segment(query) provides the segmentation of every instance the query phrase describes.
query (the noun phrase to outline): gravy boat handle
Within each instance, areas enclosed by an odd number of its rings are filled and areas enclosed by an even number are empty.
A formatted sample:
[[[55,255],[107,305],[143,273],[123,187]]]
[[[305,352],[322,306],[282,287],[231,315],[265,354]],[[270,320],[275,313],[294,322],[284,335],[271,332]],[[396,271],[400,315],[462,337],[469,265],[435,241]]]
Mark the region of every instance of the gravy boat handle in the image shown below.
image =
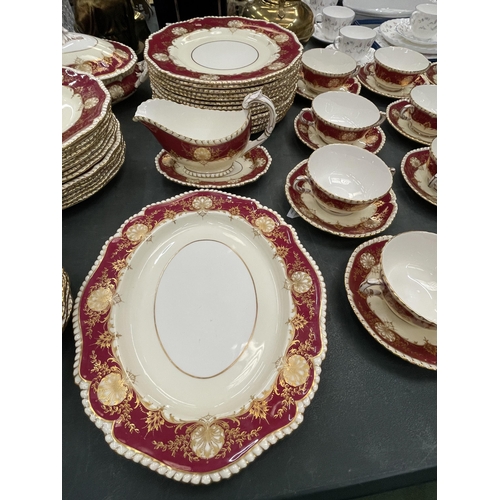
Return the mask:
[[[269,138],[276,124],[276,111],[273,102],[259,90],[246,96],[243,101],[242,108],[246,111],[250,112],[250,107],[254,102],[259,102],[267,106],[269,110],[269,118],[265,129],[261,135],[256,139],[252,141],[249,141],[247,145],[241,154],[242,155],[260,145]]]

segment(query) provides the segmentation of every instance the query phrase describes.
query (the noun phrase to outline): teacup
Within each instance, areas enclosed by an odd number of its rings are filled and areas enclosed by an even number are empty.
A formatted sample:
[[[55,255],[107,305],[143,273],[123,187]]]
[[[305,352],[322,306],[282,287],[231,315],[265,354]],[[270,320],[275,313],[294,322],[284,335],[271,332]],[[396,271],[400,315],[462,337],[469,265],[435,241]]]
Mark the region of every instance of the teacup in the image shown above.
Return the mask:
[[[358,73],[359,69],[354,59],[348,55],[338,51],[330,49],[315,48],[304,52],[302,58],[302,64],[303,80],[306,86],[314,92],[319,93],[340,88],[346,83],[348,79],[354,76]]]
[[[420,85],[413,88],[410,93],[409,99],[410,103],[402,107],[400,111],[400,118],[404,120],[408,121],[409,127],[419,134],[432,137],[437,135],[437,85]]]
[[[380,278],[369,278],[360,285],[359,291],[365,295],[381,295],[391,310],[402,319],[417,326],[425,328],[437,328],[437,234],[423,231],[409,231],[398,235],[389,240],[382,249],[380,260]]]
[[[393,179],[393,174],[387,165],[376,155],[353,145],[341,144],[330,144],[322,147],[314,151],[309,157],[305,171],[305,175],[298,176],[293,185],[293,189],[300,193],[310,193],[324,210],[339,215],[348,215],[364,209],[385,196],[391,190]]]
[[[339,33],[340,29],[351,24],[355,16],[355,12],[349,8],[341,6],[330,6],[325,8],[315,16],[315,23],[322,22],[322,32],[325,38],[333,41]]]
[[[420,4],[415,7],[415,11],[410,15],[410,29],[412,34],[417,38],[423,41],[434,40],[437,36],[437,4],[423,3],[425,4]]]
[[[373,75],[377,84],[382,88],[392,91],[399,91],[414,83],[417,78],[428,69],[431,63],[425,56],[413,50],[401,47],[396,47],[390,46],[377,49],[374,54],[374,62],[370,63],[365,67],[367,72]]]
[[[235,160],[264,142],[270,135],[276,123],[276,113],[272,101],[261,92],[257,91],[244,97],[241,111],[223,111],[198,108],[181,104],[165,99],[150,99],[142,103],[137,109],[133,119],[142,123],[151,131],[166,152],[179,164],[196,176],[205,177],[216,177],[225,175],[231,171]],[[251,127],[250,105],[257,102],[266,105],[269,111],[268,122],[265,130],[256,140],[250,141]]]
[[[380,125],[386,119],[386,115],[378,109],[376,105],[363,96],[346,92],[328,91],[317,96],[313,99],[311,107],[314,121],[309,121],[302,117],[302,121],[315,128],[319,136],[328,144],[339,142],[352,142],[363,138],[369,130]]]
[[[322,12],[323,9],[330,6],[336,6],[338,2],[338,0],[309,0],[309,5],[314,15],[318,14],[318,13]]]
[[[335,48],[344,53],[349,55],[359,62],[368,55],[376,36],[376,32],[372,29],[364,26],[344,26],[340,31],[333,44]]]
[[[429,156],[426,165],[428,171],[430,175],[430,180],[428,186],[432,188],[437,190],[437,136],[432,142],[429,149]]]

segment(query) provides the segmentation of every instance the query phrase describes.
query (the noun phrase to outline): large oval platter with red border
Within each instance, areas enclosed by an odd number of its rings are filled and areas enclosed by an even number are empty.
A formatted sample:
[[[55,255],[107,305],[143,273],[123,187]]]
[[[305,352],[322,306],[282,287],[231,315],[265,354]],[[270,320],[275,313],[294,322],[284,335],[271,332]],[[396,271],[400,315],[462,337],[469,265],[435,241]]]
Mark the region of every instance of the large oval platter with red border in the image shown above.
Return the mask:
[[[326,293],[322,273],[299,241],[295,232],[278,214],[254,200],[214,190],[192,191],[146,207],[131,218],[107,241],[77,295],[73,315],[76,345],[75,380],[80,387],[86,414],[104,432],[106,441],[116,452],[170,478],[184,482],[207,484],[238,473],[272,444],[297,428],[318,387],[320,366],[326,352]]]

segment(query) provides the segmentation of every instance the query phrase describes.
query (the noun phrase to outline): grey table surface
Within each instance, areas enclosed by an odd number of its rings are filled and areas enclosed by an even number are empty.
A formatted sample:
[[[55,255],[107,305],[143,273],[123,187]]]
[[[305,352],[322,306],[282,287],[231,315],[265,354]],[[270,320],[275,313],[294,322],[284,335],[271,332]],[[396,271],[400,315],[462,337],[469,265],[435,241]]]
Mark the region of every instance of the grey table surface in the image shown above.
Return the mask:
[[[101,499],[228,498],[249,499],[330,498],[346,499],[433,480],[437,478],[437,373],[409,363],[391,353],[374,340],[358,320],[349,304],[344,285],[344,274],[349,258],[356,247],[371,238],[344,238],[321,231],[300,218],[288,218],[290,207],[283,188],[288,172],[313,152],[295,136],[293,121],[302,108],[309,107],[311,102],[297,95],[291,108],[264,145],[272,157],[270,170],[256,182],[230,189],[232,193],[252,198],[279,213],[296,231],[301,242],[319,266],[326,283],[328,352],[323,363],[319,388],[298,429],[272,446],[246,468],[229,479],[208,486],[183,484],[160,475],[115,453],[104,440],[104,436],[84,413],[79,390],[72,379],[75,347],[71,323],[67,327],[62,338],[62,494],[67,499]],[[150,87],[146,82],[130,97],[112,108],[120,122],[127,148],[125,163],[114,179],[95,195],[62,212],[62,264],[70,278],[74,298],[107,239],[114,234],[124,221],[149,204],[167,199],[191,189],[168,180],[156,170],[154,160],[162,147],[142,124],[131,121],[137,106],[152,95]],[[392,235],[411,230],[437,231],[437,208],[417,195],[407,184],[400,171],[401,160],[408,151],[423,146],[406,138],[385,122],[382,127],[388,139],[378,156],[396,170],[393,187],[398,203],[398,212],[392,224],[381,235]],[[360,92],[384,111],[391,100],[364,89]],[[312,39],[306,49],[322,45]]]

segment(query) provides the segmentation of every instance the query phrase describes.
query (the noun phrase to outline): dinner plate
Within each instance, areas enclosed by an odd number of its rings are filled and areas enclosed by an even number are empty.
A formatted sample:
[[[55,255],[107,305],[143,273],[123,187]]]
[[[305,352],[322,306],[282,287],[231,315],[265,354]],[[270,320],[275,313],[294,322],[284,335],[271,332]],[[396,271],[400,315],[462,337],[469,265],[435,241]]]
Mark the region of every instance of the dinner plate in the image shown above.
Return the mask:
[[[261,20],[238,17],[201,17],[171,24],[154,33],[145,42],[145,59],[157,70],[175,78],[196,83],[203,82],[206,86],[240,82],[246,85],[252,81],[258,82],[278,78],[300,59],[303,49],[298,39],[294,33],[275,24]]]
[[[62,67],[62,145],[65,149],[75,142],[80,140],[85,136],[91,133],[100,123],[104,118],[109,110],[111,98],[109,93],[103,83],[96,78],[88,74],[71,69],[73,68]]]
[[[299,241],[295,232],[280,216],[254,200],[214,190],[191,191],[148,206],[126,221],[105,245],[81,287],[75,302],[73,320],[76,344],[75,382],[79,385],[86,413],[105,434],[105,439],[116,452],[172,479],[196,484],[217,481],[238,472],[279,439],[293,431],[303,421],[303,413],[318,387],[321,362],[326,353],[326,291],[321,272]]]

